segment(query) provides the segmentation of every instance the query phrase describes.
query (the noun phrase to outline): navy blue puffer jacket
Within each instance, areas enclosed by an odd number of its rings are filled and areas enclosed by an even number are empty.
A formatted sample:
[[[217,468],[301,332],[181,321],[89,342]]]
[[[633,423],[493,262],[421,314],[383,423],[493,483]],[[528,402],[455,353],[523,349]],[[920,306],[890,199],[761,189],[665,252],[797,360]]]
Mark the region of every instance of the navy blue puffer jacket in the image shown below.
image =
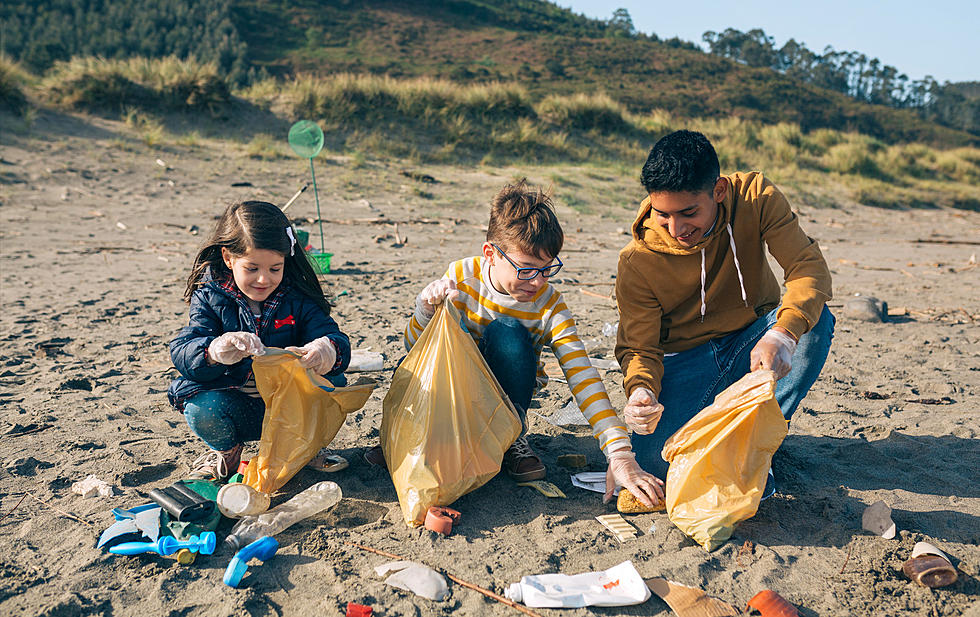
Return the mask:
[[[340,376],[349,365],[351,353],[349,338],[339,330],[335,321],[329,316],[311,299],[294,289],[287,288],[279,300],[279,304],[263,325],[261,331],[257,331],[257,320],[245,302],[222,288],[220,284],[212,280],[193,292],[189,310],[189,325],[183,328],[170,344],[170,354],[174,365],[182,376],[172,382],[168,390],[168,398],[175,408],[182,411],[184,400],[200,392],[227,389],[240,389],[249,379],[251,372],[251,359],[247,358],[231,366],[219,364],[209,365],[205,358],[205,352],[212,340],[225,332],[244,331],[256,333],[267,347],[302,346],[316,338],[327,336],[336,345],[339,364],[325,376],[329,378]]]

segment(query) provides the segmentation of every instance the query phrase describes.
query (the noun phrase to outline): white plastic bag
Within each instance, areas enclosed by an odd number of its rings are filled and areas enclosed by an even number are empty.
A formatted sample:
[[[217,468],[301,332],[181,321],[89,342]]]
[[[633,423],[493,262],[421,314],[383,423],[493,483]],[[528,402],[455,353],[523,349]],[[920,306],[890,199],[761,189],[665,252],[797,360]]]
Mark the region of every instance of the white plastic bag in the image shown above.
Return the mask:
[[[511,584],[505,592],[507,598],[530,607],[561,608],[578,608],[588,606],[624,606],[640,604],[648,599],[652,593],[630,560],[604,571],[583,573],[575,575],[549,574],[526,576],[518,583]]]

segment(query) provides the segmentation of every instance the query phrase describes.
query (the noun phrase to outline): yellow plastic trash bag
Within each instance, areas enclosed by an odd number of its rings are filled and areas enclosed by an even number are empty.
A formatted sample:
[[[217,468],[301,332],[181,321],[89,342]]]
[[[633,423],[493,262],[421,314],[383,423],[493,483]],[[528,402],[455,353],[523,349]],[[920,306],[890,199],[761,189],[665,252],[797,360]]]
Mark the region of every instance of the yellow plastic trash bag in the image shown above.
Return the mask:
[[[499,472],[504,453],[520,434],[521,423],[515,410],[488,367],[473,340],[459,325],[459,312],[450,302],[444,302],[394,374],[390,388],[383,402],[381,444],[406,523],[421,526],[429,507],[450,505],[461,496],[483,485]]]
[[[265,355],[253,357],[252,365],[257,387],[265,403],[265,409],[258,454],[250,460],[243,481],[260,492],[271,493],[285,484],[324,447],[333,440],[349,413],[363,407],[377,383],[364,377],[348,387],[335,387],[326,379],[300,366],[296,355],[283,349],[267,348]]]
[[[729,538],[736,524],[755,515],[765,486],[773,455],[787,434],[788,426],[774,397],[775,377],[773,371],[759,370],[748,374],[718,395],[712,404],[701,411],[667,440],[662,452],[663,458],[670,464],[666,481],[666,506],[669,518],[679,529],[710,551],[719,547]]]

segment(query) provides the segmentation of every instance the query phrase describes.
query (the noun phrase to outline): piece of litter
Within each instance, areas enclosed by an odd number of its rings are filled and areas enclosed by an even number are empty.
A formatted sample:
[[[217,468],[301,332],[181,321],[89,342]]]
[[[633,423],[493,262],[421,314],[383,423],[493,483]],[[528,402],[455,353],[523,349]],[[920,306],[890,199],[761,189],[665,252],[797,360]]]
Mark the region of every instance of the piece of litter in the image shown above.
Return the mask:
[[[573,397],[563,408],[556,411],[549,416],[540,416],[554,426],[580,425],[587,426],[588,421],[579,409]]]
[[[372,352],[365,350],[354,350],[351,354],[351,360],[346,372],[356,372],[379,371],[384,369],[384,357],[382,353],[378,352]]]
[[[167,164],[162,160],[158,158],[155,162],[156,162],[156,164],[162,167],[167,168]]]
[[[101,480],[94,475],[89,474],[84,480],[73,483],[71,487],[72,492],[86,498],[98,496],[103,497],[109,497],[113,496],[113,490],[112,486]]]
[[[656,533],[656,523],[655,521],[651,523],[650,527],[647,533],[651,535]]]
[[[566,498],[566,495],[555,485],[549,482],[541,480],[536,480],[528,482],[520,482],[516,485],[533,488],[546,497],[553,498]]]
[[[385,583],[394,587],[408,591],[431,600],[441,601],[449,595],[448,585],[444,576],[432,569],[420,563],[409,561],[396,561],[386,563],[376,567],[375,571],[377,575],[383,577],[387,576]]]
[[[606,488],[606,472],[581,472],[570,476],[573,486],[601,494],[605,494]],[[618,495],[621,488],[617,486],[614,490],[614,495]]]
[[[896,533],[896,526],[891,517],[891,508],[883,501],[879,501],[866,508],[862,516],[862,528],[886,539],[891,539],[895,537]]]
[[[619,364],[615,359],[611,360],[610,359],[589,357],[589,360],[594,368],[604,370],[621,371],[621,368]]]
[[[659,597],[678,615],[682,617],[737,617],[741,612],[736,610],[731,605],[705,594],[702,590],[657,577],[645,581],[650,590]]]
[[[640,604],[649,599],[651,592],[635,567],[631,562],[627,561],[602,572],[589,572],[573,575],[554,573],[526,576],[522,577],[520,582],[512,584],[505,589],[505,597],[515,602],[520,602],[529,607],[566,608],[579,608],[589,606],[623,606]]]
[[[128,228],[125,224],[120,221],[117,221],[115,226],[121,230],[127,230]]]
[[[629,523],[619,514],[608,514],[595,517],[601,524],[613,534],[620,543],[636,538],[636,528]]]
[[[601,331],[602,335],[607,337],[611,337],[616,335],[618,331],[619,322],[617,321],[614,323],[606,323],[602,326]]]
[[[557,457],[556,462],[562,466],[573,469],[579,469],[587,467],[587,460],[585,455],[581,454],[564,454]]]

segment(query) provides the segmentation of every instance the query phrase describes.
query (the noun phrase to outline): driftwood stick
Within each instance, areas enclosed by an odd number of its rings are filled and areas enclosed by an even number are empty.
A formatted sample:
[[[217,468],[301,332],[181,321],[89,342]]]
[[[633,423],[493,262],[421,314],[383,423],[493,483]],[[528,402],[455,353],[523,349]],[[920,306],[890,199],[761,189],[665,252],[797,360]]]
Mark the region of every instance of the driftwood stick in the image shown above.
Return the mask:
[[[2,521],[15,511],[21,504],[27,496],[29,494],[25,493],[13,508],[10,509],[7,513],[0,517],[0,521]]]
[[[75,515],[61,509],[41,499],[30,493],[25,493],[35,500],[53,510],[71,519],[83,523],[95,531],[95,526],[89,522]]]
[[[542,615],[498,594],[463,580],[445,571],[440,569],[449,579],[458,584],[469,589],[476,591],[501,603],[511,607],[532,617],[543,617]],[[398,555],[356,543],[350,542],[344,542],[342,543],[351,546],[382,556],[398,560],[405,560],[405,558]]]
[[[959,240],[937,239],[916,239],[914,243],[929,243],[933,244],[956,245],[976,245],[980,246],[980,241]]]
[[[287,202],[282,208],[282,211],[285,212],[292,204],[308,187],[310,183],[305,183]]]
[[[613,297],[610,295],[605,295],[593,292],[586,289],[578,289],[581,293],[589,296],[598,298],[612,301]]]

